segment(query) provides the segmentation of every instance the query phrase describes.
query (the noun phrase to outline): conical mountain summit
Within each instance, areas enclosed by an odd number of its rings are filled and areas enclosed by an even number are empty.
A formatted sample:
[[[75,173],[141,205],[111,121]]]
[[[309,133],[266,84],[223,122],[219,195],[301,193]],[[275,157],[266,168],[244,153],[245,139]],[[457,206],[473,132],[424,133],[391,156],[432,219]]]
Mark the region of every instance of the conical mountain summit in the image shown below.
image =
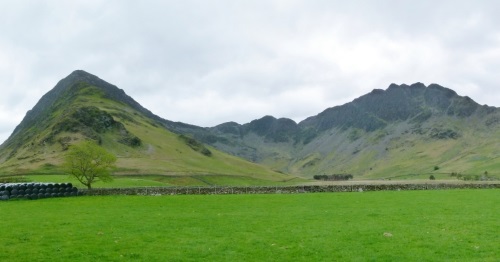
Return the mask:
[[[14,131],[7,141],[8,142],[31,127],[47,120],[50,116],[51,110],[55,110],[59,107],[63,107],[66,105],[59,100],[67,99],[74,99],[78,94],[78,90],[84,86],[84,85],[96,87],[102,92],[106,98],[122,102],[128,105],[136,110],[150,116],[154,115],[148,110],[144,108],[132,98],[125,94],[123,90],[93,75],[82,70],[77,70],[58,82],[56,86],[42,97],[32,110],[28,111],[25,117],[20,124],[16,127]]]
[[[82,140],[92,139],[113,153],[118,157],[118,169],[114,174],[138,175],[187,176],[197,180],[204,176],[224,176],[247,177],[253,179],[269,181],[291,179],[288,175],[277,173],[265,167],[231,156],[209,147],[188,136],[169,131],[166,127],[170,125],[182,127],[187,125],[162,119],[143,107],[122,90],[93,75],[78,69],[59,82],[53,89],[43,96],[17,127],[7,141],[0,146],[0,172],[13,175],[31,173],[57,173],[63,156],[69,146]]]

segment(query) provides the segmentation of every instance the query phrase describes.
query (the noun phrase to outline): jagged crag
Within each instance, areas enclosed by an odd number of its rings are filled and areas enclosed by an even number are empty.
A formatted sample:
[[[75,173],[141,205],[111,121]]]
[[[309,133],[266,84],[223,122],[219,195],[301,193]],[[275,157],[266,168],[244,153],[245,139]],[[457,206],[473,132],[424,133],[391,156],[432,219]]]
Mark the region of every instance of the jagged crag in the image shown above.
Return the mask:
[[[344,105],[329,108],[318,114],[297,123],[290,119],[267,116],[243,125],[232,122],[222,124],[211,128],[179,129],[192,135],[196,138],[219,149],[255,162],[264,163],[283,171],[308,176],[351,172],[358,176],[377,177],[389,177],[404,174],[412,175],[426,173],[434,165],[447,165],[447,169],[465,173],[478,172],[483,169],[498,170],[498,152],[485,155],[484,162],[471,164],[473,158],[478,158],[482,151],[499,148],[499,128],[500,110],[494,107],[478,104],[468,97],[459,96],[455,91],[435,84],[427,86],[421,83],[410,85],[400,85],[392,84],[385,90],[377,89]],[[442,152],[446,157],[435,158],[432,153],[436,147],[446,147],[452,153]],[[412,158],[412,154],[424,155],[421,160]],[[401,153],[413,161],[400,158]],[[484,140],[477,139],[482,136]]]

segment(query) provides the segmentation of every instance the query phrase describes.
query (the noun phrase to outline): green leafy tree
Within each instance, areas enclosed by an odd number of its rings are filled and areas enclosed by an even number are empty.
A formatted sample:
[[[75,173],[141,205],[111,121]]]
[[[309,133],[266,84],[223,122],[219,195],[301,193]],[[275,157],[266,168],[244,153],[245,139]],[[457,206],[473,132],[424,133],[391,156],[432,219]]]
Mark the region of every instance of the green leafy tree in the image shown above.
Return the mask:
[[[112,181],[111,171],[115,166],[116,160],[116,156],[109,152],[92,141],[85,141],[78,144],[70,146],[68,151],[65,157],[63,165],[67,173],[74,177],[89,189],[91,189],[91,185],[95,182],[99,181],[108,182]]]

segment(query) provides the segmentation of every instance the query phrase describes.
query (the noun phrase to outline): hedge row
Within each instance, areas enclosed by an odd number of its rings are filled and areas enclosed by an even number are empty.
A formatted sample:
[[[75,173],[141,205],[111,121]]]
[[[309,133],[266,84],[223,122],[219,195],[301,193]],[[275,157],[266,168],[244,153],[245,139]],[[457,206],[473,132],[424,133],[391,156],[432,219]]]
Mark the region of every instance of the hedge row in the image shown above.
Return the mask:
[[[32,200],[44,198],[77,196],[79,193],[77,188],[70,183],[8,183],[6,184],[0,184],[0,200],[19,199],[28,199]]]
[[[259,187],[255,186],[249,187],[221,187],[217,186],[205,187],[151,187],[129,188],[97,188],[83,192],[88,195],[187,195],[185,194],[196,195],[225,194],[276,194],[282,193],[286,194],[301,193],[336,192],[354,192],[391,190],[395,191],[404,190],[427,190],[450,189],[475,189],[500,188],[500,183],[492,184],[448,184],[445,183],[441,184],[408,184],[364,185],[336,185],[314,186],[310,185],[298,186],[275,186]]]

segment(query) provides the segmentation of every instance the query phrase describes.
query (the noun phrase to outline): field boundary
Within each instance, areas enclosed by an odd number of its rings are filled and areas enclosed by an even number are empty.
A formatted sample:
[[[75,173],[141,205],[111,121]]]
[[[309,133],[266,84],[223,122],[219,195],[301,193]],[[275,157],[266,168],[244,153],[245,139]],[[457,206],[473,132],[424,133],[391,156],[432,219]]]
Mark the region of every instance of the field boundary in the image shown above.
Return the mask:
[[[376,184],[372,185],[368,184],[336,185],[307,185],[285,186],[204,186],[182,187],[143,187],[121,188],[97,188],[89,190],[80,190],[81,194],[98,196],[107,195],[213,195],[236,194],[285,194],[308,193],[333,192],[353,192],[376,191],[390,191],[413,190],[436,190],[459,189],[496,189],[500,188],[500,183],[462,183],[458,184],[448,183],[434,183],[430,184]]]

